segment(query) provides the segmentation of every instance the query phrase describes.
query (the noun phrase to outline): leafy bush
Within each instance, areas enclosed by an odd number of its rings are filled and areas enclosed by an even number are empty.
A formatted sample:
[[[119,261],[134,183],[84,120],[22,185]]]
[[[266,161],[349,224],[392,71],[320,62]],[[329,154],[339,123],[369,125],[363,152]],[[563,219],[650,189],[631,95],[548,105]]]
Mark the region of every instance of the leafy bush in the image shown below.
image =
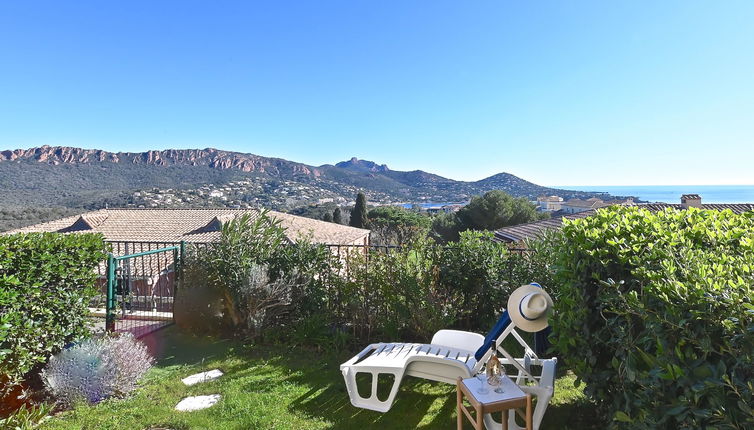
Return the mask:
[[[88,234],[66,235],[51,233],[33,233],[0,236],[0,396],[21,382],[26,374],[36,367],[46,362],[49,357],[70,342],[87,336],[88,302],[97,293],[94,287],[97,276],[95,268],[105,257],[105,245],[101,236]]]
[[[222,298],[222,313],[225,317],[225,325],[230,327],[235,334],[250,338],[256,338],[264,334],[268,327],[280,328],[320,311],[325,297],[325,282],[328,278],[332,256],[324,246],[314,246],[303,240],[294,246],[289,246],[284,229],[264,212],[253,218],[246,214],[223,225],[221,239],[217,242],[196,250],[187,257],[187,290],[183,296],[191,296],[192,291],[206,285],[212,290],[219,292]],[[178,304],[182,306],[191,304],[179,300]],[[207,308],[215,315],[214,305]],[[185,314],[184,309],[177,309],[178,314]]]
[[[342,262],[326,246],[312,243],[303,239],[290,246],[282,246],[277,248],[267,261],[270,278],[274,280],[287,279],[291,287],[291,305],[287,317],[283,319],[278,319],[277,323],[282,325],[300,321],[311,316],[321,314],[332,294],[332,286],[336,284],[336,280],[342,269]]]
[[[427,215],[405,209],[401,207],[393,206],[380,206],[369,211],[367,228],[371,229],[371,234],[370,239],[373,244],[386,245],[406,245],[417,240],[426,238],[432,223],[432,219]]]
[[[381,336],[389,337],[408,336],[428,337],[436,328],[452,324],[455,319],[454,303],[457,298],[454,291],[445,289],[445,285],[439,282],[435,252],[440,250],[423,242],[416,242],[411,246],[393,250],[389,252],[353,253],[348,256],[347,271],[338,281],[337,287],[331,291],[337,295],[328,302],[334,304],[333,312],[342,325],[350,327],[355,338],[366,340]]]
[[[613,420],[613,427],[643,429],[710,428],[753,429],[752,397],[754,389],[754,214],[736,215],[729,211],[668,210],[654,214],[644,209],[615,208],[601,211],[592,217],[566,222],[558,255],[561,279],[557,314],[553,323],[554,339],[558,351],[586,386],[585,392],[599,402]]]
[[[46,404],[41,404],[39,405],[26,407],[22,407],[10,415],[5,418],[0,419],[0,429],[25,430],[32,430],[38,427],[43,421],[47,419],[52,411],[52,408]]]
[[[506,245],[491,241],[492,233],[486,232],[466,231],[461,233],[459,241],[449,245],[440,253],[438,262],[441,280],[444,284],[457,290],[462,294],[456,304],[460,327],[470,330],[488,329],[494,323],[505,304],[508,296],[512,289],[508,278],[509,270],[508,260],[509,254]]]
[[[287,240],[283,228],[279,226],[279,222],[269,217],[264,212],[255,217],[245,214],[224,224],[220,240],[199,251],[192,263],[202,265],[206,271],[209,286],[223,293],[225,311],[235,328],[243,329],[253,326],[252,321],[257,317],[248,313],[254,308],[258,305],[254,302],[256,296],[261,300],[285,300],[284,292],[277,291],[273,292],[279,297],[264,297],[265,285],[260,284],[263,280],[259,278],[260,266]]]
[[[349,340],[362,342],[379,338],[411,338],[427,341],[438,329],[451,327],[486,332],[498,317],[512,288],[534,281],[546,282],[551,279],[551,252],[543,246],[533,246],[533,252],[511,252],[505,244],[492,242],[491,233],[463,232],[459,242],[441,248],[429,240],[416,240],[404,247],[367,249],[356,247],[345,247],[336,255],[326,247],[301,240],[294,244],[282,243],[283,231],[273,221],[260,218],[253,220],[240,218],[225,225],[220,242],[199,250],[187,259],[185,287],[176,302],[176,314],[180,325],[206,322],[214,319],[218,306],[200,301],[213,295],[202,292],[204,284],[221,293],[223,314],[236,316],[228,319],[234,334],[254,338],[265,335],[278,340],[288,335],[294,343],[322,346],[332,341],[339,346]]]
[[[152,366],[153,360],[144,344],[134,339],[131,334],[124,334],[117,337],[108,337],[86,340],[79,344],[64,350],[52,357],[42,373],[45,385],[59,402],[70,405],[80,401],[96,403],[109,397],[125,395],[135,389],[138,381]]]
[[[343,276],[335,280],[336,287],[327,292],[334,295],[326,303],[334,303],[328,310],[339,324],[350,328],[354,337],[362,341],[380,338],[411,338],[427,341],[438,329],[454,327],[484,333],[489,329],[505,306],[505,301],[514,287],[534,281],[547,282],[552,278],[551,253],[538,245],[530,252],[512,252],[504,244],[493,242],[489,233],[467,231],[462,233],[459,241],[443,247],[422,240],[409,246],[388,251],[373,251],[368,254],[354,253],[347,259]]]

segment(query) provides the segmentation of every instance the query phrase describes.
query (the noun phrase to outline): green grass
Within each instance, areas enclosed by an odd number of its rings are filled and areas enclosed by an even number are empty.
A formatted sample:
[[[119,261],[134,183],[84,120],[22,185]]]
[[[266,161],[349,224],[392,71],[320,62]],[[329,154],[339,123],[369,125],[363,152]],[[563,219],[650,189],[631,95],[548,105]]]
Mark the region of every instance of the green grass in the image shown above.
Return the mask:
[[[157,428],[184,429],[409,429],[446,429],[455,427],[455,387],[407,377],[391,410],[384,414],[356,408],[350,405],[338,365],[351,355],[320,354],[303,350],[263,346],[246,347],[234,342],[192,337],[171,328],[145,339],[159,359],[158,364],[145,377],[141,388],[128,398],[107,400],[95,406],[80,405],[45,422],[42,429],[124,429],[133,430]],[[593,406],[588,403],[580,389],[574,387],[574,377],[566,375],[557,380],[555,395],[541,429],[595,428]],[[212,408],[194,412],[177,412],[172,409],[185,395],[222,394],[222,400]],[[189,387],[183,385],[179,379],[194,373],[219,367],[226,374],[218,380]]]

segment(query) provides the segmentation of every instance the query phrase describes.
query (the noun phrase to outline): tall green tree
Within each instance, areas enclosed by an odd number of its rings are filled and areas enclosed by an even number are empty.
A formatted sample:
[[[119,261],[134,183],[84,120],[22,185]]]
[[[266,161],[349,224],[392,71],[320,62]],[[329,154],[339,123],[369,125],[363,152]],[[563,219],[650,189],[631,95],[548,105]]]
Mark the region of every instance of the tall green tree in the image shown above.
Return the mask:
[[[500,190],[495,190],[485,193],[482,197],[477,196],[472,198],[469,204],[460,210],[457,215],[464,229],[481,230],[495,230],[502,227],[520,224],[543,219],[543,214],[538,213],[534,204],[530,203],[525,197],[516,198]]]
[[[355,205],[351,212],[350,220],[349,225],[353,227],[362,228],[366,228],[368,222],[367,211],[367,203],[365,195],[362,193],[358,193]]]
[[[336,207],[334,211],[332,216],[333,220],[334,223],[338,224],[342,224],[343,222],[342,217],[342,213],[340,207]]]
[[[458,218],[456,213],[451,212],[449,213],[441,213],[433,217],[431,229],[431,236],[437,241],[445,243],[458,241],[460,237],[459,235],[463,228],[462,224]]]
[[[394,245],[405,245],[419,239],[426,237],[432,223],[430,218],[426,215],[401,208],[393,206],[382,206],[369,211],[368,216],[368,228],[373,231],[372,240],[375,244]]]
[[[454,214],[446,214],[437,216],[433,221],[432,232],[434,236],[444,241],[457,241],[460,232],[468,230],[495,230],[503,227],[525,223],[547,218],[548,214],[536,212],[536,206],[523,197],[516,198],[500,190],[494,190],[486,193],[482,196],[476,196],[471,199],[470,203]]]

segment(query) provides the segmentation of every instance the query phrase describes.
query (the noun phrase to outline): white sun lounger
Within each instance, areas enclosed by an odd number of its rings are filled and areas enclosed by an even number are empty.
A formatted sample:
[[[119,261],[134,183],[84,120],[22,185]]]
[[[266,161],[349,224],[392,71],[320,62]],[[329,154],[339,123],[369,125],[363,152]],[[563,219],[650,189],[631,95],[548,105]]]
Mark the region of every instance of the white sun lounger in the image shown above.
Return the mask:
[[[403,377],[407,375],[430,380],[454,384],[457,377],[468,378],[480,372],[491,355],[492,344],[497,340],[495,347],[503,356],[501,364],[515,366],[517,373],[510,376],[520,385],[522,390],[533,395],[537,400],[533,416],[533,428],[537,430],[553,393],[557,358],[540,359],[515,330],[515,326],[506,310],[487,337],[475,333],[453,330],[440,330],[433,337],[430,344],[404,343],[378,343],[370,345],[348,361],[340,366],[351,402],[354,406],[386,413],[391,408]],[[524,349],[524,357],[515,359],[500,345],[508,335],[514,337]],[[377,396],[378,379],[380,375],[392,375],[394,380],[388,396],[382,400]],[[369,397],[362,397],[357,389],[356,376],[360,373],[371,374],[371,390]],[[500,428],[501,424],[494,421],[488,414],[485,419],[486,428]],[[515,421],[515,414],[510,414],[509,429],[521,429]],[[535,377],[531,372],[531,366],[541,366],[541,373]]]

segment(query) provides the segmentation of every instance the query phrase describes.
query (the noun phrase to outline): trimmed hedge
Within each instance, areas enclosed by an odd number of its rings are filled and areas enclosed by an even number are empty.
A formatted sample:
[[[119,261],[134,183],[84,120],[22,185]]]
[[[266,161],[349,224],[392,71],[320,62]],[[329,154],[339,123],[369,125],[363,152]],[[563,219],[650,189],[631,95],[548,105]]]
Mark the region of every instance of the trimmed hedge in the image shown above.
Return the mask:
[[[754,214],[736,215],[729,211],[672,210],[656,213],[634,208],[614,208],[600,211],[595,216],[566,222],[558,252],[560,287],[553,339],[559,354],[586,385],[585,392],[598,401],[615,428],[648,429],[706,428],[731,429],[754,428],[752,397],[754,390]]]
[[[85,234],[67,235],[51,233],[32,233],[0,236],[0,395],[22,382],[25,375],[37,366],[46,362],[50,356],[72,341],[89,335],[86,322],[89,302],[96,292],[94,287],[97,276],[95,269],[98,263],[106,258],[104,241],[100,235]]]

